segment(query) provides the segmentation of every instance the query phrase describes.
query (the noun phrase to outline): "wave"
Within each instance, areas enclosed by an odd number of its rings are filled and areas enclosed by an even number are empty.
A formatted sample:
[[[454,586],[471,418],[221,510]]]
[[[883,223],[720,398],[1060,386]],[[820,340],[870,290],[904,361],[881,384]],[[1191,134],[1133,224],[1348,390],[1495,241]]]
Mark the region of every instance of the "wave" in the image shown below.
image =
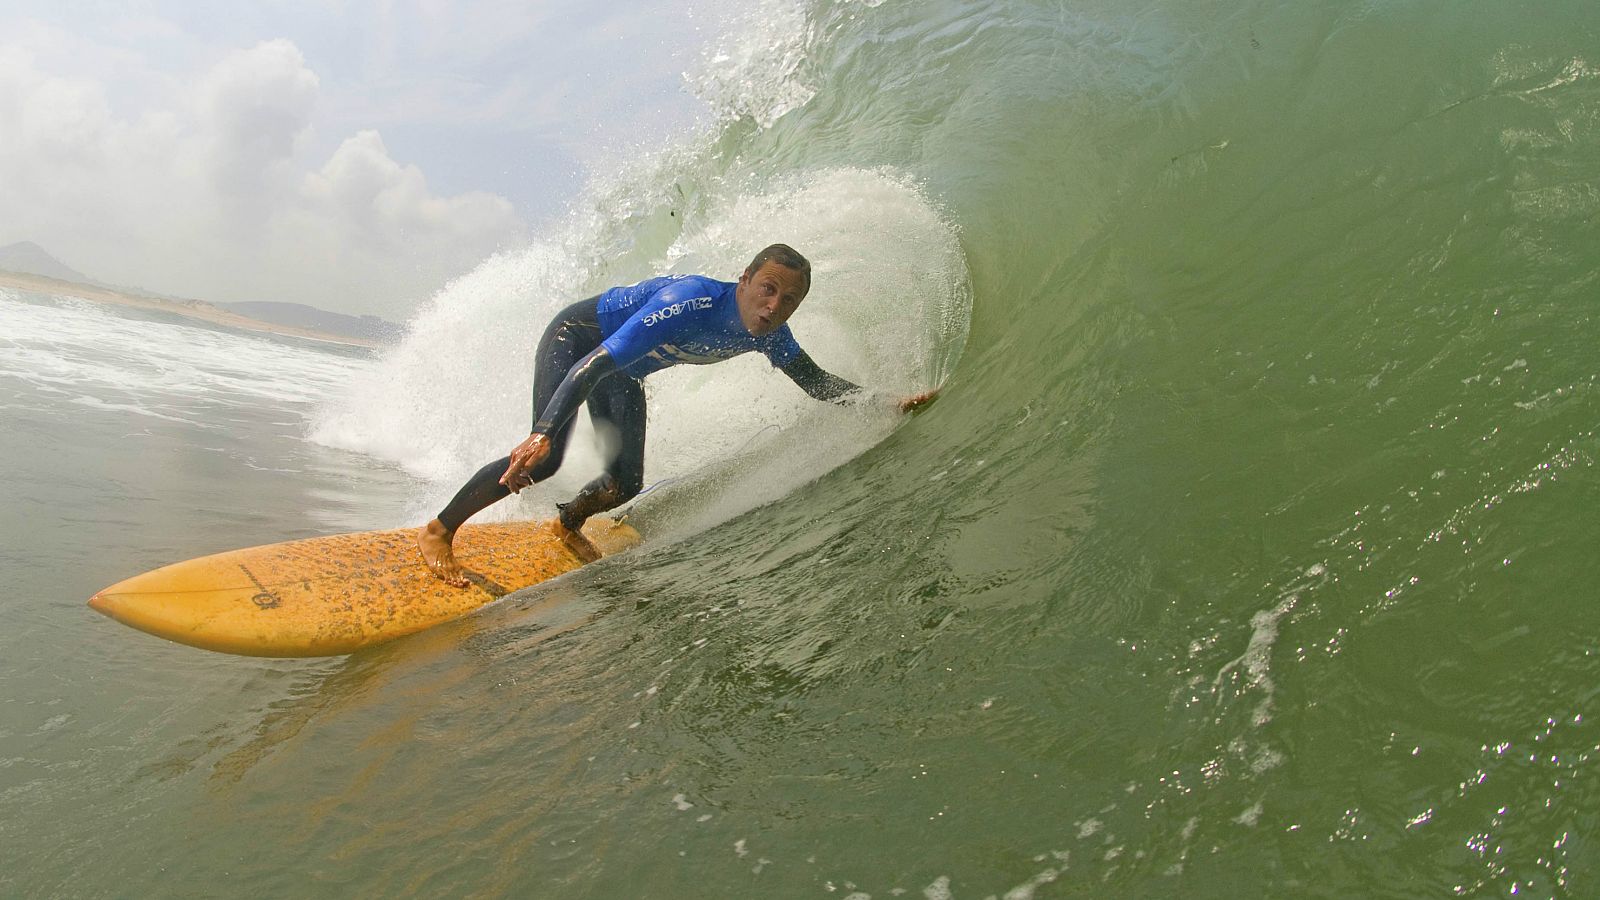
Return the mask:
[[[891,398],[942,384],[959,357],[971,308],[969,278],[957,230],[913,176],[890,164],[749,167],[738,149],[752,127],[765,129],[812,97],[797,71],[805,54],[803,11],[792,4],[768,3],[738,21],[736,42],[715,42],[691,80],[713,111],[712,125],[688,129],[676,142],[596,180],[560,221],[530,247],[498,255],[441,290],[410,323],[408,337],[347,395],[323,409],[310,434],[319,443],[389,459],[434,484],[416,506],[419,516],[438,507],[468,475],[524,437],[531,419],[532,351],[550,317],[568,302],[666,272],[695,272],[732,280],[761,246],[778,241],[799,247],[814,262],[815,288],[791,323],[801,343],[822,366]],[[779,485],[735,506],[741,511],[771,500],[857,454],[887,433],[895,418],[884,401],[853,413],[820,407],[756,357],[746,357],[703,370],[686,366],[654,376],[646,383],[651,412],[646,461],[646,482],[679,481],[747,454],[772,454],[771,431],[797,428],[811,437],[766,464]],[[562,474],[485,512],[485,519],[538,517],[593,476],[605,451],[584,415]]]
[[[279,407],[301,413],[337,394],[347,380],[369,364],[367,360],[330,353],[317,348],[152,317],[120,315],[80,298],[1,293],[0,377],[27,387],[18,397],[31,397],[48,404],[58,400],[190,423],[202,409]]]
[[[1592,748],[1591,543],[1596,437],[1595,211],[1600,210],[1600,87],[1591,14],[1577,3],[1513,3],[1466,13],[1446,2],[967,3],[925,2],[765,4],[713,50],[691,82],[708,94],[712,123],[595,183],[564,222],[533,247],[493,259],[437,296],[370,382],[324,412],[317,439],[401,461],[433,480],[420,512],[524,433],[532,340],[560,303],[663,270],[734,274],[754,246],[787,239],[818,262],[817,290],[794,326],[825,366],[891,393],[944,383],[942,401],[916,420],[815,406],[774,375],[730,364],[653,380],[649,480],[677,479],[645,499],[638,515],[666,539],[523,603],[599,607],[578,639],[542,639],[538,616],[511,603],[455,659],[486,683],[432,709],[466,771],[493,773],[494,797],[455,769],[421,759],[376,759],[401,785],[364,800],[364,811],[454,808],[456,791],[477,797],[506,828],[475,839],[536,857],[542,885],[601,897],[649,882],[663,895],[824,892],[1026,896],[1081,893],[1232,895],[1243,884],[1361,894],[1387,883],[1466,893],[1526,886],[1561,895],[1579,866],[1568,844],[1597,785],[1580,760]],[[526,868],[507,862],[474,883],[531,887]],[[579,477],[502,514],[537,516]],[[416,885],[448,868],[422,859],[407,870]],[[487,683],[538,684],[513,700]],[[269,772],[253,784],[265,797],[286,784]]]

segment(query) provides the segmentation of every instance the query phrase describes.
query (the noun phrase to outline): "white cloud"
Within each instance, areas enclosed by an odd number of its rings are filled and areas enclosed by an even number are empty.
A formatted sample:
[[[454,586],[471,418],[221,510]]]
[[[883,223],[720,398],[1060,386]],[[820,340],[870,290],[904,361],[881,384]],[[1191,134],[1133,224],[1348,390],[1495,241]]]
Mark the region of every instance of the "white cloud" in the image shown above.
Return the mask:
[[[292,203],[286,203],[272,222],[272,255],[281,258],[316,253],[330,291],[404,295],[419,283],[434,287],[465,271],[522,233],[522,225],[509,201],[483,191],[445,197],[431,193],[419,168],[392,160],[378,132],[368,130],[346,140],[320,169],[303,175]]]
[[[400,247],[417,237],[436,238],[449,241],[470,238],[511,225],[513,213],[507,200],[480,191],[448,198],[430,194],[421,171],[414,166],[403,166],[390,158],[379,133],[369,130],[345,141],[319,172],[307,175],[301,192],[315,207],[379,242],[379,246]]]
[[[299,50],[287,40],[270,40],[226,57],[200,80],[194,92],[196,126],[207,143],[205,152],[217,190],[229,195],[261,191],[263,174],[291,161],[298,142],[308,134],[320,84],[316,75],[307,68]]]
[[[325,161],[307,160],[322,85],[294,43],[278,38],[225,54],[205,71],[119,117],[107,97],[111,86],[93,76],[57,74],[16,44],[0,45],[0,241],[34,239],[79,269],[102,278],[210,300],[293,299],[335,309],[400,315],[446,281],[522,234],[522,223],[509,201],[485,192],[435,195],[418,167],[393,160],[377,131],[362,131],[346,139]]]
[[[151,0],[130,4],[64,4],[56,0],[11,0],[0,7],[0,243],[34,239],[80,270],[114,282],[209,299],[292,299],[342,310],[398,314],[499,247],[521,243],[525,217],[547,221],[578,188],[585,172],[603,171],[673,138],[703,107],[682,89],[681,71],[696,59],[708,12],[733,0],[695,0],[696,12],[673,0],[621,0],[600,6],[578,0],[349,0],[227,5]]]

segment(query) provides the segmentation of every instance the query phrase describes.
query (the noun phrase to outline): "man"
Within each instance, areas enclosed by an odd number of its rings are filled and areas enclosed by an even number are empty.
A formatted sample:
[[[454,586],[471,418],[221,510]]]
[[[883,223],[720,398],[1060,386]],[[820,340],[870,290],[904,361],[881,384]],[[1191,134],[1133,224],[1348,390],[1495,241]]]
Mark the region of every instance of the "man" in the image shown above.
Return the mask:
[[[594,421],[609,424],[620,433],[620,451],[604,472],[565,504],[558,504],[557,530],[568,547],[585,562],[599,559],[599,552],[579,531],[587,517],[617,507],[636,496],[643,486],[646,403],[641,380],[650,373],[678,364],[710,364],[748,352],[760,352],[812,397],[836,401],[862,389],[821,369],[798,345],[786,323],[810,289],[810,263],[788,245],[774,244],[761,251],[733,284],[695,275],[666,276],[611,290],[565,308],[550,323],[537,349],[533,432],[504,458],[487,464],[464,485],[442,512],[418,531],[419,550],[432,571],[445,582],[461,588],[469,584],[451,551],[454,534],[468,518],[500,499],[551,476],[560,468],[577,408],[586,403]],[[936,389],[899,402],[907,413],[930,403],[937,395]]]

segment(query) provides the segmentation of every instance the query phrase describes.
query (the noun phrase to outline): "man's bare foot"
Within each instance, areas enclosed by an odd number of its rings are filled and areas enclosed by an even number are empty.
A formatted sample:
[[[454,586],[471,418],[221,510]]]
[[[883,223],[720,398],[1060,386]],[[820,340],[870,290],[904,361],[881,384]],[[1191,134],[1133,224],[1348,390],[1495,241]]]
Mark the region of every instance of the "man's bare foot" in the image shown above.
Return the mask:
[[[424,561],[431,572],[442,581],[456,587],[466,587],[469,583],[458,563],[454,560],[452,544],[454,533],[448,530],[437,518],[420,528],[417,534],[417,544]]]
[[[579,531],[569,529],[562,524],[558,517],[554,522],[557,535],[562,539],[564,545],[570,550],[585,564],[594,562],[600,559],[602,555],[596,546],[585,536]]]

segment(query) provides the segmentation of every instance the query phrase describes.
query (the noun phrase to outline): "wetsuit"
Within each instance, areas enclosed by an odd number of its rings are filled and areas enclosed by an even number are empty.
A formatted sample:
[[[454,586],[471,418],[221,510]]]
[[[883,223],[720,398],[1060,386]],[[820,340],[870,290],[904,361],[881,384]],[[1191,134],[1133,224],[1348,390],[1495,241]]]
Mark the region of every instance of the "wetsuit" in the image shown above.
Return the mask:
[[[586,403],[594,422],[612,425],[620,435],[620,450],[603,475],[586,485],[570,503],[558,505],[563,525],[575,531],[589,516],[625,503],[642,490],[647,405],[641,379],[654,372],[678,364],[710,364],[750,352],[760,352],[815,399],[836,400],[860,388],[823,370],[799,347],[786,323],[763,337],[752,336],[744,327],[737,308],[734,283],[693,275],[662,277],[614,289],[564,308],[549,324],[537,348],[534,384],[534,432],[548,435],[551,453],[527,474],[534,483],[547,479],[561,467],[577,407]],[[437,518],[452,532],[477,512],[511,493],[499,480],[510,466],[509,456],[485,465],[464,485]]]

